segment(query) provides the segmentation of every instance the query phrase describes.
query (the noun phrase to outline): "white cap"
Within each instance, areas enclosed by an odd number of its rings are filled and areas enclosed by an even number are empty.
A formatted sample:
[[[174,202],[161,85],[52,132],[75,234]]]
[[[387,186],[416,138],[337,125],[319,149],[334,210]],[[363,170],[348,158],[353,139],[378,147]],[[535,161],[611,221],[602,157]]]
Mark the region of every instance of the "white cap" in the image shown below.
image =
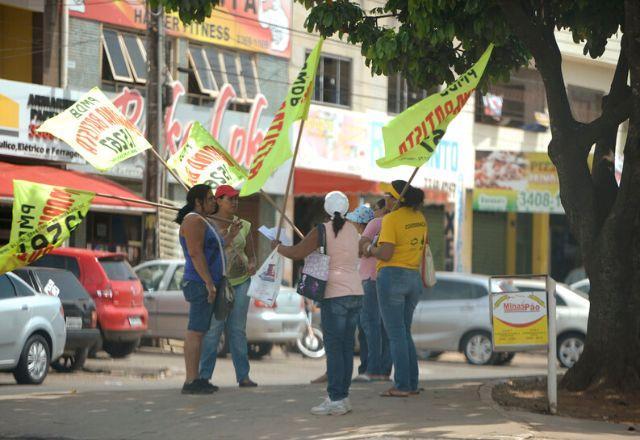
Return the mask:
[[[324,205],[324,209],[332,218],[336,212],[340,213],[342,217],[348,212],[349,206],[349,202],[347,196],[343,193],[339,191],[332,191],[326,195]]]

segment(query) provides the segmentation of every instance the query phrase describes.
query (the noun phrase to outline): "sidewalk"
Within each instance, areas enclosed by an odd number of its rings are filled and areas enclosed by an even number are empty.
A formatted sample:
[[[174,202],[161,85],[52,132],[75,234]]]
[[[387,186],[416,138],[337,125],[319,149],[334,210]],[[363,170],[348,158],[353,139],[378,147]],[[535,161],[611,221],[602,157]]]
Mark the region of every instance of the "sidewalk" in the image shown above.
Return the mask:
[[[421,384],[428,390],[419,396],[405,399],[378,397],[378,393],[386,388],[384,384],[367,385],[355,384],[352,388],[353,413],[342,416],[312,416],[308,410],[325,396],[322,385],[266,386],[253,389],[224,388],[211,396],[182,396],[178,389],[141,391],[92,392],[69,394],[30,395],[26,398],[0,398],[0,437],[40,439],[216,439],[342,439],[395,438],[446,439],[585,439],[620,439],[637,438],[637,432],[628,432],[626,426],[525,413],[516,411],[505,411],[490,400],[490,387],[480,382],[429,382]]]

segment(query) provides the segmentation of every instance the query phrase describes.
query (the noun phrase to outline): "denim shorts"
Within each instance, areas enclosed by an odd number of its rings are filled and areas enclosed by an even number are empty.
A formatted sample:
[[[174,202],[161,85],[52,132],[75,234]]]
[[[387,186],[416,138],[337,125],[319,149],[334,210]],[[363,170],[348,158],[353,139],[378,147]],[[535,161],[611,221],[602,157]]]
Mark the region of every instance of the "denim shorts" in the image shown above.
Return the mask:
[[[184,296],[189,305],[189,311],[188,330],[196,332],[205,333],[208,331],[212,317],[214,305],[208,302],[208,292],[204,283],[196,281],[184,281],[182,288]]]

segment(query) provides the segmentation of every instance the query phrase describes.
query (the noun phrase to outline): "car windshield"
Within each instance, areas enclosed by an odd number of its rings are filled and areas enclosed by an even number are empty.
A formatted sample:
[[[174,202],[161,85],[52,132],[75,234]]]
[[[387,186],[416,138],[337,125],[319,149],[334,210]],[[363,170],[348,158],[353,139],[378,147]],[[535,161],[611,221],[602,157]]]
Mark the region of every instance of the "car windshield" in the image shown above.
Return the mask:
[[[122,259],[104,258],[98,260],[105,271],[109,279],[115,281],[124,281],[137,280],[137,277],[133,271],[133,270],[127,261]]]

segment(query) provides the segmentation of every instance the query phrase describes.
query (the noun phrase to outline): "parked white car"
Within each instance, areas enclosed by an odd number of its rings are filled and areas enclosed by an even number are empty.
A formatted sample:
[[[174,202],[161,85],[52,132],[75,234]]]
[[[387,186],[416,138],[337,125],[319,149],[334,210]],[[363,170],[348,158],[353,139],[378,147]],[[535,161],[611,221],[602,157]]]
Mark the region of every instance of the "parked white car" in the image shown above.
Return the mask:
[[[149,314],[147,337],[160,338],[183,339],[188,321],[188,304],[184,298],[181,286],[184,269],[185,260],[154,260],[143,263],[135,267],[134,271],[142,283],[144,290],[144,302]],[[275,307],[270,307],[258,300],[251,299],[247,317],[246,333],[249,346],[249,355],[253,358],[259,358],[269,353],[274,344],[295,345],[299,336],[305,328],[306,322],[303,299],[293,288],[283,286],[279,292]],[[225,342],[221,340],[220,354],[226,353]]]
[[[0,275],[0,371],[12,371],[17,382],[21,384],[41,384],[47,375],[50,363],[58,359],[63,353],[66,340],[66,332],[64,314],[61,302],[58,297],[38,294],[23,281],[12,273]]]
[[[438,272],[436,285],[432,288],[424,290],[415,311],[412,328],[413,338],[418,349],[434,351],[462,351],[469,363],[477,365],[500,364],[510,361],[514,353],[493,353],[491,336],[490,307],[488,293],[489,276],[462,273]],[[569,368],[577,361],[583,349],[587,326],[590,302],[563,284],[558,284],[556,289],[557,315],[557,356],[562,366]],[[544,290],[544,283],[532,281],[515,281],[514,283],[519,289],[536,290]]]
[[[587,299],[589,298],[590,290],[590,281],[587,277],[570,285],[571,289],[575,291],[580,294]]]

